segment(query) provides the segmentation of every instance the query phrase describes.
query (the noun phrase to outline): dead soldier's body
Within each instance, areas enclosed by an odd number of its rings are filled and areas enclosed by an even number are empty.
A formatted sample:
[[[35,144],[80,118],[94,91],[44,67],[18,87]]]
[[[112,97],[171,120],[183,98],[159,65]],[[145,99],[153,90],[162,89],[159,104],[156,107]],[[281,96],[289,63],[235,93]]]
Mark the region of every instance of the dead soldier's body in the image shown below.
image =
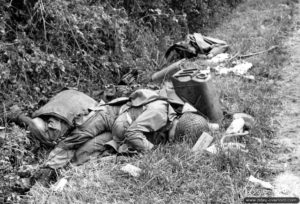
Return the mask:
[[[80,92],[72,90],[63,91],[52,98],[48,103],[33,114],[33,119],[27,117],[18,110],[16,111],[16,119],[23,122],[27,123],[32,136],[48,147],[54,147],[44,164],[41,168],[36,180],[47,186],[49,182],[50,176],[54,174],[54,170],[64,167],[71,162],[75,165],[80,165],[94,157],[100,156],[107,151],[115,153],[144,152],[152,149],[155,145],[175,139],[179,141],[181,136],[186,135],[198,137],[204,131],[208,130],[207,122],[202,116],[192,113],[185,113],[189,116],[179,118],[166,98],[160,96],[154,91],[145,89],[141,89],[132,93],[129,97],[118,98],[106,104],[97,102],[88,96]]]
[[[70,162],[77,164],[81,164],[89,160],[91,156],[101,155],[108,148],[112,148],[117,152],[124,152],[132,150],[142,152],[153,149],[154,144],[146,138],[151,138],[157,143],[166,141],[167,135],[173,120],[176,115],[167,101],[163,99],[155,92],[151,90],[141,89],[132,93],[129,98],[124,97],[114,100],[108,104],[98,103],[88,96],[80,92],[72,90],[67,90],[60,93],[55,96],[44,106],[33,114],[34,118],[32,119],[19,112],[16,116],[16,120],[22,121],[28,125],[32,136],[45,145],[54,147],[44,165],[48,171],[66,166]]]
[[[157,141],[164,141],[168,134],[154,134],[162,131],[168,131],[165,127],[170,125],[172,120],[170,112],[170,107],[167,101],[162,99],[153,91],[144,89],[140,89],[132,93],[129,98],[122,98],[114,100],[107,104],[102,104],[94,108],[87,116],[83,117],[82,124],[78,125],[65,139],[60,142],[50,154],[45,166],[53,168],[59,168],[65,166],[71,159],[74,164],[81,164],[89,159],[91,155],[95,155],[103,153],[109,145],[117,152],[125,152],[131,150],[142,152],[153,149],[154,144],[147,139],[146,135],[150,138],[155,135],[161,138],[154,138]]]

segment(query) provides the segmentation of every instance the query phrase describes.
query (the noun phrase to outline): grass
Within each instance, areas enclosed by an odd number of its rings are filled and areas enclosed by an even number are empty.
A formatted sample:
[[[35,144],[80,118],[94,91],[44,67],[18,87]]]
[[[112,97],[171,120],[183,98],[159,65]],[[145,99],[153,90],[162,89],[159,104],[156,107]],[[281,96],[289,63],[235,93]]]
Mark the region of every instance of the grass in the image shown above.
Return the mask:
[[[276,84],[280,76],[280,70],[288,56],[285,52],[282,42],[287,35],[293,15],[293,2],[288,0],[246,0],[236,8],[234,12],[208,35],[227,41],[230,45],[232,54],[238,53],[245,54],[265,50],[274,45],[279,47],[273,51],[246,59],[255,65],[250,71],[256,78],[254,82],[235,76],[216,77],[214,81],[217,87],[222,93],[222,99],[225,106],[230,112],[245,112],[255,117],[257,123],[251,132],[251,136],[263,139],[263,146],[256,146],[249,138],[244,140],[249,150],[248,155],[241,152],[221,152],[215,155],[206,154],[195,156],[191,154],[189,145],[184,142],[180,144],[171,144],[160,147],[154,151],[135,157],[120,157],[107,161],[96,160],[79,167],[75,167],[64,171],[62,175],[68,177],[69,181],[65,189],[61,192],[57,192],[35,185],[30,192],[30,200],[34,203],[206,203],[212,202],[225,203],[242,203],[243,198],[249,196],[271,196],[273,192],[258,187],[251,183],[247,182],[247,177],[251,174],[265,181],[275,173],[273,169],[267,166],[269,158],[274,157],[274,150],[268,141],[276,134],[275,124],[272,118],[281,106],[279,98],[276,94]],[[140,177],[135,178],[121,172],[120,168],[127,162],[140,167],[143,171]],[[220,137],[219,133],[216,137]]]
[[[74,168],[63,173],[70,179],[69,186],[61,193],[55,193],[40,186],[35,186],[32,191],[37,203],[46,203],[50,200],[55,203],[202,203],[205,201],[217,201],[221,203],[233,203],[241,198],[238,196],[247,195],[249,191],[254,195],[263,195],[260,191],[256,191],[251,184],[244,185],[246,173],[242,169],[240,158],[228,158],[219,155],[214,156],[203,155],[195,158],[189,151],[189,147],[182,145],[175,145],[166,148],[162,147],[155,151],[137,158],[122,158],[117,161],[101,162],[91,162],[81,167]],[[124,164],[129,162],[134,165],[138,166],[144,170],[142,174],[139,178],[133,178],[123,173],[119,170]],[[236,162],[234,165],[230,162]],[[235,173],[236,175],[232,178]]]

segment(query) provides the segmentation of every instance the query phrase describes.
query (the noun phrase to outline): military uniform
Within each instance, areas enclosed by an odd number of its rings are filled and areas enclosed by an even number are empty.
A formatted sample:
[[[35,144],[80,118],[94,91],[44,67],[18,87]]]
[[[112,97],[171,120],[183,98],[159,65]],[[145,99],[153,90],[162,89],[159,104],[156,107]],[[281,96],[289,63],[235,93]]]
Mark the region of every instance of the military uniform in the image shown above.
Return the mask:
[[[123,98],[115,100],[107,104],[101,105],[97,107],[85,117],[82,124],[78,126],[63,140],[56,147],[50,154],[48,159],[45,164],[52,168],[57,168],[62,167],[72,160],[76,164],[80,164],[88,160],[90,156],[104,153],[106,144],[111,146],[118,152],[122,152],[131,149],[139,151],[146,151],[152,149],[153,143],[149,141],[160,141],[160,138],[152,138],[155,136],[164,138],[164,135],[155,133],[162,131],[167,132],[167,127],[176,115],[166,100],[161,98],[157,93],[151,90],[141,89],[132,93],[129,98]]]
[[[68,134],[75,126],[75,119],[80,115],[84,115],[88,113],[90,108],[97,106],[98,102],[93,99],[87,95],[81,92],[74,90],[64,90],[53,97],[49,102],[39,109],[33,113],[33,123],[38,122],[40,127],[38,129],[36,124],[32,124],[32,122],[29,123],[29,129],[33,134],[39,141],[47,146],[54,146]]]

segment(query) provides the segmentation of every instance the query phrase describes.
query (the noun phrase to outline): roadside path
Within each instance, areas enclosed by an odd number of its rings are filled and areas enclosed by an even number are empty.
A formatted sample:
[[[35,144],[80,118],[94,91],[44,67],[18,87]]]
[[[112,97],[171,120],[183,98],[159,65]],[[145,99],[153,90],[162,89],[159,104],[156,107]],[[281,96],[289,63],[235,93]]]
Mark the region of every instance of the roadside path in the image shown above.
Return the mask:
[[[300,4],[298,2],[294,19],[294,29],[292,34],[288,40],[286,46],[291,57],[290,62],[282,71],[283,79],[280,94],[283,98],[283,110],[276,118],[280,125],[280,129],[275,140],[276,143],[281,144],[285,146],[283,153],[278,155],[276,163],[286,170],[274,179],[275,190],[274,191],[274,196],[295,196],[300,197]]]

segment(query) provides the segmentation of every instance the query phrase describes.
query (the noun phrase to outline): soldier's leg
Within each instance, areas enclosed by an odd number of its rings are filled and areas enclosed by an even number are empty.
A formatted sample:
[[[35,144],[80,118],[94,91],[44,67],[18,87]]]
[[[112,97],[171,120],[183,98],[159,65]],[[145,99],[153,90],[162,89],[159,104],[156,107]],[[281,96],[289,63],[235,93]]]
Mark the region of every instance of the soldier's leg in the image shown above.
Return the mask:
[[[65,148],[72,149],[76,149],[89,140],[102,133],[107,132],[111,132],[112,126],[114,122],[119,109],[119,107],[115,106],[110,106],[108,105],[103,107],[103,109],[96,111],[94,115],[92,116],[81,125],[76,128],[76,129],[72,131],[71,135],[65,139],[63,141]]]
[[[71,135],[70,136],[59,143],[50,153],[46,162],[46,166],[48,166],[54,169],[61,168],[68,164],[74,156],[75,154],[76,149],[94,137],[93,135],[86,131],[82,131],[77,128],[71,133]]]
[[[72,131],[70,135],[58,144],[56,148],[51,152],[46,163],[49,167],[54,168],[58,168],[63,167],[75,156],[75,151],[88,141],[92,139],[96,136],[104,132],[110,131],[115,116],[108,114],[110,113],[106,110],[110,110],[110,106],[107,106],[107,109],[102,110],[98,111],[83,124]]]

